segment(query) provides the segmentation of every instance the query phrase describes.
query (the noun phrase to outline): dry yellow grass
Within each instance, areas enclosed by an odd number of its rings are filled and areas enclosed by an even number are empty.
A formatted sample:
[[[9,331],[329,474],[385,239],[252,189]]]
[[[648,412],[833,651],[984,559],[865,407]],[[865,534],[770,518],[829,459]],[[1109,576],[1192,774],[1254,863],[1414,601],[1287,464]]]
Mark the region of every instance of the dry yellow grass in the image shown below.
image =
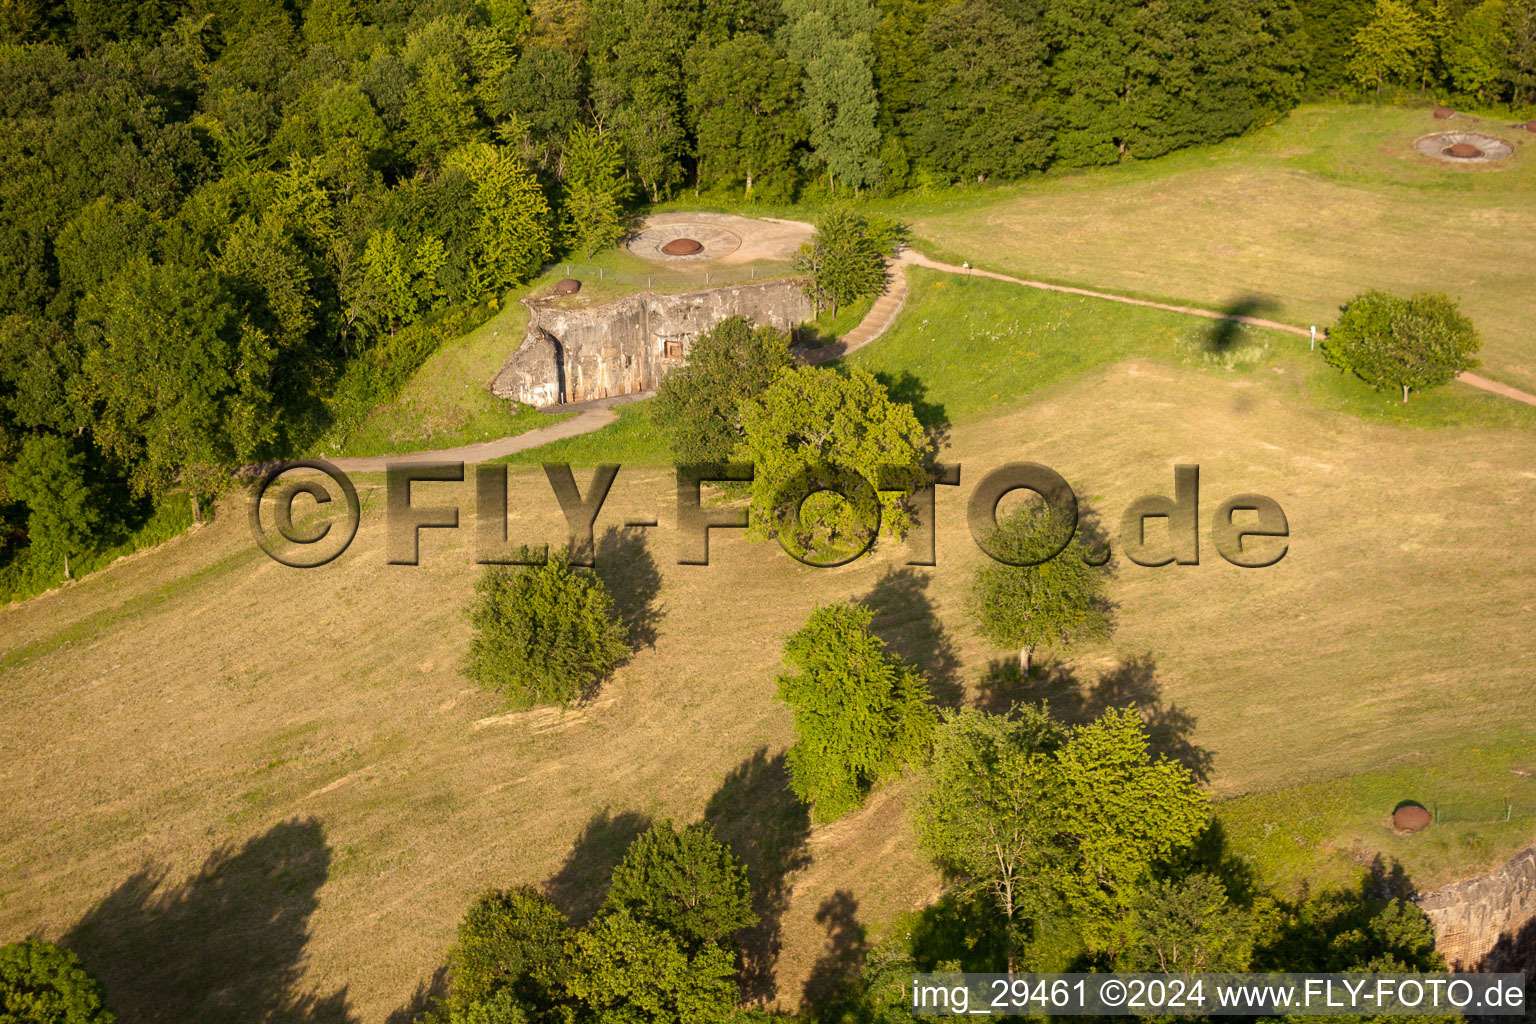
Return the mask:
[[[52,594],[0,611],[0,862],[0,938],[69,936],[133,1020],[190,1022],[256,1019],[384,1021],[430,979],[470,898],[487,885],[548,882],[569,906],[590,907],[605,868],[644,818],[715,816],[736,840],[762,841],[754,815],[770,814],[795,833],[772,762],[792,737],[788,712],[773,699],[781,642],[817,603],[872,594],[894,647],[936,673],[942,692],[1001,699],[979,687],[997,653],[973,638],[961,607],[976,554],[963,525],[965,496],[988,467],[1023,458],[1058,468],[1111,525],[1137,494],[1171,490],[1174,462],[1201,464],[1205,518],[1227,494],[1258,490],[1283,504],[1294,532],[1289,555],[1274,569],[1240,570],[1218,560],[1205,536],[1200,567],[1121,568],[1112,589],[1120,620],[1114,643],[1083,653],[1028,697],[1049,690],[1059,710],[1084,712],[1135,689],[1183,744],[1209,753],[1212,791],[1223,796],[1380,769],[1512,733],[1531,760],[1529,637],[1536,633],[1536,483],[1528,431],[1422,430],[1365,423],[1295,400],[1295,384],[1274,367],[1237,375],[1130,359],[1047,389],[1023,410],[955,427],[949,457],[964,464],[964,487],[940,490],[939,567],[885,578],[899,550],[826,572],[801,567],[775,548],[717,532],[710,568],[676,566],[669,477],[655,471],[624,471],[599,526],[658,511],[649,544],[657,569],[657,638],[579,711],[505,714],[495,698],[468,687],[456,669],[469,638],[462,611],[474,583],[472,529],[425,535],[420,567],[384,565],[381,494],[373,493],[353,549],[322,570],[287,570],[253,549],[238,501],[209,526]],[[791,1007],[863,925],[878,930],[937,891],[905,822],[906,785],[881,788],[864,810],[809,835],[783,916],[775,1000]],[[560,538],[559,512],[539,471],[514,468],[514,539]],[[1418,864],[1403,850],[1415,878],[1482,867],[1509,844]],[[427,502],[456,492],[471,528],[472,484],[417,488]],[[1111,691],[1095,689],[1102,674],[1149,659]],[[629,559],[622,588],[644,584],[644,559]],[[752,783],[710,803],[738,767]],[[1365,850],[1387,843],[1367,821],[1356,838]]]
[[[1252,136],[1149,163],[1042,179],[946,205],[917,206],[904,214],[920,236],[987,269],[1267,316],[1305,327],[1332,323],[1340,304],[1367,287],[1402,292],[1445,291],[1458,298],[1484,333],[1486,374],[1528,390],[1536,384],[1536,346],[1531,335],[1532,296],[1536,294],[1536,136],[1492,122],[1453,121],[1451,126],[1501,136],[1516,146],[1514,158],[1487,166],[1447,166],[1413,152],[1413,139],[1447,127],[1423,109],[1311,106]]]

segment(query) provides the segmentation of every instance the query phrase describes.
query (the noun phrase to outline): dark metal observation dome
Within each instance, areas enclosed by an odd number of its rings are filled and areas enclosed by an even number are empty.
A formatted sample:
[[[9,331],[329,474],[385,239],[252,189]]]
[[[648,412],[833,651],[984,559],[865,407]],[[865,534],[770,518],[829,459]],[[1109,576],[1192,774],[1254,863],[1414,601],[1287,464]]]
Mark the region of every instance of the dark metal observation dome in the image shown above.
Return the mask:
[[[1412,833],[1420,831],[1430,825],[1433,819],[1429,811],[1422,806],[1414,803],[1406,803],[1395,810],[1392,819],[1392,826],[1395,831],[1402,833]]]
[[[703,244],[693,238],[676,238],[666,243],[659,248],[662,253],[669,256],[688,256],[697,254],[703,250]]]

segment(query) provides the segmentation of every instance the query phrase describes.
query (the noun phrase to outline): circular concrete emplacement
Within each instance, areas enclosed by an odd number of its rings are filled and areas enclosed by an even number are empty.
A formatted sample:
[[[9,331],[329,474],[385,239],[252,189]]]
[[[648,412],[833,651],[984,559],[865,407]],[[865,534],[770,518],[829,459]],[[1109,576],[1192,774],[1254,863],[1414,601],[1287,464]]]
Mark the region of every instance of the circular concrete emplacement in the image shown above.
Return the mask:
[[[1414,149],[1420,154],[1446,163],[1463,164],[1490,163],[1506,159],[1514,154],[1514,146],[1500,138],[1479,133],[1463,131],[1445,131],[1423,136],[1414,141]]]
[[[701,222],[672,222],[648,225],[635,234],[627,243],[627,248],[634,254],[653,261],[670,263],[700,261],[720,258],[733,252],[742,245],[741,237],[734,231],[723,226]]]

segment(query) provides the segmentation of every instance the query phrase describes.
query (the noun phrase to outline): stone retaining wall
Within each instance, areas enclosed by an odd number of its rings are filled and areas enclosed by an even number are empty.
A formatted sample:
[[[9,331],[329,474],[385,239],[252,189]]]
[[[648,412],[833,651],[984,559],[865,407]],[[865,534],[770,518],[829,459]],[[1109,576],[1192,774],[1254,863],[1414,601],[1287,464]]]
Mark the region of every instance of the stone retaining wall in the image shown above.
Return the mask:
[[[666,373],[683,363],[692,339],[730,316],[743,315],[755,322],[787,330],[811,318],[812,308],[799,279],[781,280],[721,287],[680,294],[643,293],[588,309],[563,309],[555,299],[523,300],[531,315],[522,344],[491,382],[492,394],[541,408],[651,390]]]
[[[1536,977],[1536,845],[1520,851],[1509,862],[1491,874],[1451,884],[1416,897],[1416,902],[1434,926],[1437,949],[1445,956],[1453,970],[1525,971]]]

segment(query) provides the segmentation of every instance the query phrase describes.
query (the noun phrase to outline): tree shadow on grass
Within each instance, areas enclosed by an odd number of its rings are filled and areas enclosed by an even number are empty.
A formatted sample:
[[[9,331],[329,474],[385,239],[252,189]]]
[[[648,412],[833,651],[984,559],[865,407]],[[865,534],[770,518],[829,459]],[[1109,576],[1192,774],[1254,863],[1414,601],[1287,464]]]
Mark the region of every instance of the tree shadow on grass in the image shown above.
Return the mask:
[[[1059,663],[1047,664],[1042,675],[1022,679],[1017,662],[1011,658],[992,661],[980,682],[978,704],[984,709],[1000,714],[1016,703],[1047,702],[1052,716],[1069,725],[1080,725],[1098,718],[1105,710],[1133,705],[1141,712],[1153,754],[1165,756],[1187,768],[1198,782],[1208,782],[1213,765],[1213,754],[1191,740],[1197,720],[1175,703],[1163,703],[1154,657],[1148,654],[1128,659],[1090,683],[1078,676],[1071,667]]]
[[[866,929],[857,919],[858,901],[846,890],[838,890],[824,900],[816,913],[816,921],[827,929],[823,953],[814,966],[803,987],[803,1002],[813,1008],[829,1005],[857,982],[859,971],[869,950]]]
[[[449,990],[449,968],[444,965],[436,968],[429,980],[418,983],[416,990],[406,1004],[393,1012],[386,1018],[385,1024],[415,1024],[421,1016],[436,1007],[447,997]]]
[[[1230,351],[1238,345],[1246,325],[1233,319],[1220,319],[1213,322],[1202,342],[1204,351],[1218,354]],[[1220,311],[1226,317],[1264,317],[1278,309],[1278,302],[1262,295],[1250,294],[1241,296],[1227,303]]]
[[[584,925],[598,909],[607,894],[612,873],[631,843],[652,824],[650,816],[634,811],[624,811],[614,816],[609,808],[605,808],[589,820],[575,841],[562,866],[544,885],[545,894],[576,925]]]
[[[661,575],[640,528],[609,527],[598,541],[595,561],[596,571],[613,598],[616,614],[629,633],[630,643],[635,646],[654,647],[663,611],[655,602],[661,588]]]
[[[875,378],[886,390],[892,401],[910,405],[919,423],[926,431],[936,453],[948,445],[950,435],[951,423],[944,405],[928,400],[928,387],[922,379],[907,369],[894,374],[884,371],[874,373]]]
[[[745,867],[751,888],[754,910],[760,921],[737,935],[742,955],[738,976],[744,1001],[768,1003],[777,996],[774,971],[782,944],[782,917],[789,904],[792,891],[790,876],[810,863],[806,845],[810,830],[809,811],[791,792],[784,753],[770,757],[764,746],[730,772],[705,807],[704,818]]]
[[[78,954],[86,968],[103,982],[111,1006],[122,1020],[153,1024],[233,1024],[282,1021],[297,1024],[351,1024],[346,987],[327,995],[302,991],[309,918],[317,906],[316,892],[325,881],[332,856],[319,821],[294,818],[250,840],[238,850],[228,845],[212,852],[198,873],[175,887],[165,888],[166,869],[147,865],[128,878],[77,922],[60,943]]]
[[[943,706],[958,708],[965,694],[959,680],[960,658],[927,593],[931,583],[931,576],[910,566],[884,571],[870,591],[858,601],[873,614],[872,631],[886,643],[891,652],[926,675],[936,702]]]

